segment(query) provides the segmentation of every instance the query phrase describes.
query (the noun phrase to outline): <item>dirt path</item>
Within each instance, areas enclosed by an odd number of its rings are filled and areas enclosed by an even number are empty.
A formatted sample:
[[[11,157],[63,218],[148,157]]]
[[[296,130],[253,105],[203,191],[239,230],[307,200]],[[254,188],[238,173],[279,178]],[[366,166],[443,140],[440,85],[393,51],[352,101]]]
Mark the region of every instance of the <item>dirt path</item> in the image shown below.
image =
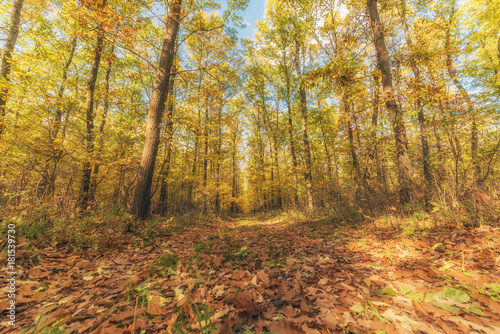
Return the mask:
[[[120,233],[104,238],[96,250],[74,250],[73,246],[62,242],[21,253],[25,269],[20,273],[17,283],[17,317],[15,330],[8,329],[4,310],[0,331],[7,332],[88,333],[154,333],[161,332],[188,333],[258,333],[272,331],[278,333],[396,333],[500,333],[499,229],[483,226],[474,230],[463,230],[425,227],[421,224],[404,225],[397,231],[378,222],[355,226],[316,221],[247,217],[221,219],[206,225],[167,222],[146,233],[140,238]],[[0,296],[0,308],[6,310],[6,291],[3,287]]]

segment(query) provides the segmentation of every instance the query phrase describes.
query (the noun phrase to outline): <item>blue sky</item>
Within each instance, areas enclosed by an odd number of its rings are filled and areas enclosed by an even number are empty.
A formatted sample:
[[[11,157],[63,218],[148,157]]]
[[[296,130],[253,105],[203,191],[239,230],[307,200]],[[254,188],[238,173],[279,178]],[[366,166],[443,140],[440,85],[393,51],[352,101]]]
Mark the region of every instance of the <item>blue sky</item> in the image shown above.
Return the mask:
[[[265,8],[267,0],[249,0],[248,6],[246,10],[240,14],[246,21],[247,25],[246,29],[239,29],[239,38],[245,38],[249,37],[252,38],[256,30],[255,24],[257,20],[263,20],[264,18]]]

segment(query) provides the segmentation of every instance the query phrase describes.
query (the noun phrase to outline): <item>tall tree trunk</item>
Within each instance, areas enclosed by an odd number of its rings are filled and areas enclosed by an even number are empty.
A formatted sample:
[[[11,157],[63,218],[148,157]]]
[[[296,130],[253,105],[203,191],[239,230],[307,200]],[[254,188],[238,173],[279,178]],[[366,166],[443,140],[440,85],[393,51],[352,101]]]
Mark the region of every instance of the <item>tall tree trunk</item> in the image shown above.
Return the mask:
[[[58,91],[56,103],[56,112],[54,120],[54,124],[52,134],[52,138],[56,138],[60,129],[61,125],[62,117],[62,112],[64,108],[63,103],[63,97],[67,80],[67,76],[68,72],[73,60],[77,45],[77,37],[75,36],[71,41],[71,46],[70,53],[63,69],[62,77],[62,81]]]
[[[348,135],[349,148],[351,157],[352,171],[352,175],[353,179],[357,182],[359,178],[359,165],[357,157],[356,148],[354,142],[352,123],[350,119],[349,119],[347,123]]]
[[[308,135],[308,126],[307,103],[306,91],[304,85],[304,84],[301,80],[302,78],[300,66],[300,51],[301,45],[299,41],[295,41],[295,65],[297,74],[299,81],[300,108],[302,117],[302,131],[304,150],[304,155],[306,167],[304,172],[304,176],[307,194],[307,206],[309,210],[313,210],[314,208],[312,189],[312,168],[310,147]]]
[[[401,4],[402,8],[402,20],[406,41],[409,48],[410,54],[409,60],[415,81],[414,91],[415,89],[415,100],[419,123],[422,149],[422,155],[423,169],[426,186],[425,193],[425,201],[427,206],[428,198],[428,190],[427,188],[431,186],[432,182],[430,169],[429,154],[430,156],[427,134],[426,123],[422,101],[421,96],[421,86],[420,71],[416,64],[414,53],[415,52],[413,43],[406,20],[406,4],[405,0],[402,0]]]
[[[150,207],[150,195],[155,163],[160,137],[161,120],[165,107],[166,92],[169,82],[171,69],[175,55],[175,44],[178,33],[181,13],[181,4],[182,0],[174,0],[171,6],[171,11],[167,20],[165,32],[156,79],[149,106],[145,140],[141,161],[139,167],[136,186],[131,211],[138,218],[143,219],[148,215]]]
[[[379,67],[382,74],[382,82],[385,101],[392,122],[398,166],[399,194],[401,204],[405,204],[411,201],[412,179],[412,169],[408,152],[408,145],[402,112],[397,104],[394,91],[389,57],[381,24],[377,4],[377,0],[367,0],[367,6],[374,39],[374,43]]]
[[[453,18],[455,11],[455,1],[453,1],[450,15],[448,28],[446,32],[445,50],[446,54],[446,65],[448,73],[453,82],[461,94],[467,105],[467,111],[472,119],[471,126],[471,157],[474,168],[474,184],[480,178],[481,170],[480,164],[478,158],[478,132],[476,120],[476,115],[470,95],[468,93],[462,85],[459,79],[456,71],[453,66],[450,42],[451,36],[451,30]]]
[[[92,177],[91,190],[91,198],[95,198],[95,195],[98,184],[98,179],[100,164],[101,159],[102,161],[102,152],[104,145],[104,130],[107,120],[109,108],[109,99],[110,77],[113,63],[114,51],[114,46],[112,46],[110,54],[107,65],[105,77],[105,86],[104,105],[102,119],[99,128],[99,134],[97,152],[97,156]]]
[[[322,138],[323,143],[327,162],[327,176],[330,183],[332,183],[333,182],[332,177],[332,173],[333,169],[331,163],[331,156],[330,151],[328,147],[325,133],[324,128],[323,122],[321,122],[320,127]]]
[[[271,187],[270,200],[270,204],[273,209],[279,206],[281,201],[279,192],[279,179],[278,158],[277,143],[266,105],[264,95],[261,95],[262,103],[263,107],[263,119],[264,125],[268,139],[270,152],[270,157],[271,162],[270,164],[271,170],[270,189]],[[275,180],[278,180],[278,186],[275,188]]]
[[[175,95],[174,89],[177,67],[174,67],[173,72],[171,76],[167,93],[167,104],[166,137],[164,158],[163,165],[164,166],[160,172],[161,174],[161,179],[160,192],[158,202],[158,207],[159,213],[163,215],[167,212],[168,208],[168,180],[170,168],[171,152],[173,137],[173,116],[175,101]]]
[[[232,191],[231,195],[232,197],[231,202],[231,206],[230,211],[233,213],[238,212],[238,208],[235,200],[237,197],[237,174],[236,153],[236,143],[234,143],[232,155]]]
[[[330,151],[327,144],[327,139],[325,134],[324,123],[322,120],[320,123],[320,129],[324,148],[327,162],[327,174],[328,180],[331,184],[333,180],[332,179],[332,171],[333,169],[331,163],[331,156]],[[321,105],[319,99],[318,100],[318,110],[321,110]]]
[[[295,208],[298,204],[298,195],[297,190],[298,186],[297,165],[297,159],[295,149],[295,145],[293,133],[293,124],[290,99],[288,95],[287,100],[288,122],[288,129],[290,140],[290,149],[292,157],[292,161],[294,180],[294,194],[293,199]]]
[[[19,33],[19,29],[22,6],[23,6],[24,0],[15,0],[11,17],[10,28],[3,53],[2,62],[0,84],[0,138],[3,134],[6,112],[6,105],[9,88],[10,76],[12,61],[12,55]]]
[[[239,123],[235,122],[234,129],[234,135],[232,139],[232,179],[231,206],[230,211],[233,213],[238,212],[239,210],[236,200],[238,196],[237,186],[238,176],[237,163],[236,159],[237,155],[237,150],[238,128],[238,124]]]
[[[218,139],[217,150],[216,173],[216,191],[215,208],[217,213],[219,213],[221,208],[220,201],[221,203],[220,196],[220,165],[222,150],[222,101],[220,101],[219,111],[218,116]]]
[[[278,209],[282,209],[282,201],[281,180],[279,166],[279,153],[278,146],[277,129],[279,129],[279,104],[278,107],[276,111],[276,126],[275,131],[272,131],[273,135],[273,139],[274,145],[273,145],[275,153],[274,154],[276,174],[277,186],[277,207]]]
[[[369,149],[367,163],[363,177],[363,184],[367,184],[369,178],[370,178],[372,170],[372,166],[375,160],[378,180],[379,184],[381,180],[380,174],[380,170],[378,164],[378,158],[377,135],[378,120],[379,106],[379,79],[378,75],[374,72],[373,77],[374,82],[373,89],[373,95],[372,108],[373,106],[371,125],[370,134],[371,146]]]
[[[204,134],[204,145],[203,168],[203,213],[207,212],[207,184],[208,164],[208,153],[209,145],[208,141],[209,137],[208,122],[209,124],[208,102],[206,98],[205,103],[205,111]]]
[[[189,184],[188,195],[188,199],[191,201],[193,197],[193,192],[195,180],[196,172],[197,174],[198,153],[199,147],[198,149],[199,143],[199,136],[198,131],[195,131],[196,139],[195,137],[195,142],[193,150],[193,154],[194,154],[192,166],[191,171],[191,180]]]
[[[103,30],[99,28],[97,39],[90,76],[87,83],[86,102],[86,155],[84,159],[83,166],[82,182],[78,206],[81,208],[86,208],[93,200],[93,194],[91,190],[92,164],[94,149],[94,94],[104,42],[104,35]],[[102,6],[106,5],[104,0]]]
[[[290,143],[290,149],[292,158],[293,174],[294,179],[293,198],[293,204],[296,209],[298,202],[298,178],[297,171],[298,173],[297,164],[297,160],[295,148],[295,144],[293,132],[293,120],[291,106],[291,82],[289,68],[287,64],[286,57],[286,53],[284,50],[282,60],[283,68],[286,87],[286,98],[288,121],[288,131]]]
[[[359,179],[359,164],[357,156],[356,147],[354,141],[354,136],[351,119],[353,118],[353,115],[350,115],[349,100],[347,90],[344,86],[343,103],[345,116],[348,119],[347,124],[347,131],[349,146],[349,151],[351,156],[352,172],[353,181],[357,182]]]
[[[258,140],[259,148],[260,159],[261,183],[260,190],[262,194],[263,202],[259,210],[263,208],[265,212],[267,209],[268,201],[267,190],[266,179],[265,156],[265,151],[264,142],[262,138],[261,127],[262,129],[260,118],[260,109],[258,106],[257,121],[257,126],[258,134],[259,142]]]

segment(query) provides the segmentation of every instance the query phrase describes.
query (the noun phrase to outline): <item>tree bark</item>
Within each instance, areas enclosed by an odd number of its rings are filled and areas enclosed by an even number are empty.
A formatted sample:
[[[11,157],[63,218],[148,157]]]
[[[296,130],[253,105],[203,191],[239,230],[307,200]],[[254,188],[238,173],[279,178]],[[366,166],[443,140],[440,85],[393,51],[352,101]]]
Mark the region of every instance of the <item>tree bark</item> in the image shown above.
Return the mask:
[[[237,173],[236,152],[236,141],[235,139],[233,143],[232,156],[232,183],[231,204],[230,211],[233,213],[238,212],[238,207],[235,199],[237,198]]]
[[[86,143],[86,155],[84,159],[83,166],[82,182],[78,206],[84,209],[93,201],[93,194],[91,190],[92,168],[92,164],[94,149],[94,93],[100,64],[101,56],[103,50],[104,38],[104,34],[103,29],[99,28],[97,39],[90,76],[87,83],[86,102],[86,135],[85,139]],[[103,1],[103,6],[105,5],[105,1]]]
[[[175,0],[171,6],[171,12],[167,20],[165,33],[158,67],[156,80],[150,101],[147,121],[145,141],[141,160],[138,171],[137,181],[132,204],[131,213],[141,219],[146,218],[149,212],[150,206],[150,194],[156,157],[159,143],[161,123],[161,119],[165,108],[165,102],[166,92],[170,78],[170,72],[175,54],[175,44],[179,29],[181,10],[181,4],[182,0]]]
[[[9,88],[10,78],[12,59],[12,55],[19,33],[20,20],[22,7],[25,0],[15,0],[13,7],[13,11],[11,15],[11,23],[5,46],[3,53],[2,62],[0,84],[0,138],[3,133],[6,113],[6,105]]]
[[[274,145],[273,145],[275,153],[274,155],[276,172],[277,186],[277,208],[281,210],[282,208],[282,199],[281,184],[281,180],[279,166],[279,158],[278,141],[277,134],[276,132],[278,128],[279,130],[279,105],[276,111],[276,126],[275,131],[271,131],[273,132],[273,137]]]
[[[303,82],[301,82],[300,55],[300,51],[301,45],[299,41],[295,41],[295,65],[297,74],[299,81],[300,109],[302,117],[302,131],[304,150],[304,155],[306,167],[304,172],[304,176],[307,194],[307,206],[309,210],[313,210],[314,208],[312,189],[312,168],[310,147],[308,135],[308,126],[307,103],[306,91]]]
[[[237,156],[237,152],[238,146],[237,148],[238,133],[239,123],[236,121],[234,125],[234,134],[232,138],[232,181],[231,204],[230,210],[233,214],[239,211],[239,208],[236,200],[238,197],[238,175],[237,162],[236,160]]]
[[[354,135],[353,131],[351,118],[355,117],[352,115],[350,115],[349,100],[346,86],[344,87],[343,102],[345,116],[348,120],[347,121],[347,133],[349,145],[349,150],[351,157],[352,171],[351,171],[353,179],[356,183],[359,179],[359,164],[357,156],[356,147],[354,141]]]
[[[294,179],[293,200],[293,204],[296,209],[298,202],[298,187],[297,164],[297,160],[295,148],[295,143],[293,133],[293,120],[291,106],[291,84],[289,68],[287,64],[286,57],[286,53],[285,48],[283,48],[282,63],[283,70],[284,74],[284,78],[286,86],[286,98],[288,121],[288,131],[290,143],[290,150],[292,158],[293,174]]]
[[[208,125],[209,121],[208,102],[206,98],[205,103],[205,113],[204,130],[203,134],[204,138],[204,144],[203,167],[203,212],[206,213],[207,211],[207,184],[208,164],[209,134]]]
[[[478,159],[478,132],[476,120],[476,115],[472,101],[469,94],[462,85],[459,79],[456,71],[453,65],[450,42],[451,36],[451,30],[452,22],[455,11],[455,1],[453,1],[450,15],[448,28],[446,32],[445,48],[446,56],[446,65],[449,76],[461,94],[466,103],[468,113],[472,119],[471,126],[471,157],[474,168],[474,183],[480,179],[481,169]]]
[[[218,117],[218,140],[217,149],[216,172],[216,188],[215,209],[218,214],[221,208],[220,187],[221,180],[220,175],[220,163],[222,159],[222,101],[220,101]]]
[[[290,140],[290,149],[292,157],[292,161],[294,180],[294,194],[293,198],[294,202],[294,206],[296,207],[298,203],[298,196],[297,189],[298,185],[297,168],[297,159],[295,149],[295,145],[293,133],[293,124],[291,107],[290,98],[288,94],[287,99],[288,122],[288,129]],[[289,86],[288,89],[289,91]]]
[[[164,155],[163,167],[160,172],[161,174],[161,179],[160,192],[158,202],[158,209],[160,214],[163,215],[168,212],[168,180],[170,169],[171,153],[173,137],[173,117],[175,101],[174,91],[176,71],[177,67],[174,67],[173,74],[172,72],[167,93],[167,111],[165,152]]]
[[[377,4],[377,0],[367,0],[367,7],[370,18],[370,22],[373,34],[375,47],[379,68],[382,74],[382,82],[385,101],[392,123],[398,166],[399,196],[401,204],[405,204],[411,201],[412,179],[412,169],[408,152],[408,144],[406,135],[406,131],[403,120],[403,113],[397,104],[392,81],[392,77],[389,57],[381,24]]]
[[[102,118],[99,128],[99,134],[97,152],[97,157],[92,177],[91,188],[91,198],[95,198],[95,195],[98,184],[98,179],[100,164],[101,159],[102,161],[102,156],[101,156],[104,144],[104,130],[107,120],[108,113],[109,109],[109,97],[110,81],[110,77],[112,69],[113,61],[114,45],[111,49],[110,55],[108,61],[105,78],[105,85],[104,106]]]

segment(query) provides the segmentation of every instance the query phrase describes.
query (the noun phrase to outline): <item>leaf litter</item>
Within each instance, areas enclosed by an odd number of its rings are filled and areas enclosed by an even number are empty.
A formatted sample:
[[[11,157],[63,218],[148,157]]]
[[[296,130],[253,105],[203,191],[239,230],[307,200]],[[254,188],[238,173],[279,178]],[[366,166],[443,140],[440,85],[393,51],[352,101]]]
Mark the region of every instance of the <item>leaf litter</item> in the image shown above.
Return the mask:
[[[243,219],[220,219],[214,224],[193,227],[158,236],[146,247],[142,241],[126,236],[97,250],[77,250],[66,243],[53,243],[48,247],[32,247],[24,253],[36,252],[38,261],[24,261],[17,280],[17,326],[14,331],[7,327],[6,316],[0,326],[0,332],[99,333],[311,333],[500,333],[499,229],[484,225],[474,230],[438,228],[411,235],[379,224],[326,224],[320,221],[278,221],[248,217]],[[0,306],[4,313],[7,306],[7,288],[0,289]]]

